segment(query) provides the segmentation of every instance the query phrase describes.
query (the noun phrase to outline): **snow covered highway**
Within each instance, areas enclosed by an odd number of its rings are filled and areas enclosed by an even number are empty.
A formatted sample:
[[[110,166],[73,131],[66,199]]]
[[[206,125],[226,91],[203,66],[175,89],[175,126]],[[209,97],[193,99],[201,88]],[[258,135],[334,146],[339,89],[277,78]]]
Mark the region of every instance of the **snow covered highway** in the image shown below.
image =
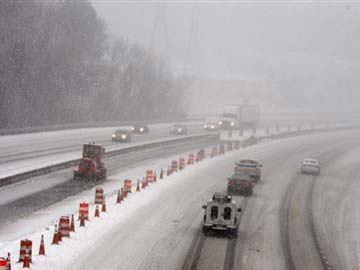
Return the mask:
[[[188,150],[183,146],[178,146],[177,151],[164,152],[149,160],[146,154],[135,162],[130,157],[128,165],[119,170],[113,169],[110,180],[104,184],[108,197],[110,210],[99,220],[89,221],[86,231],[80,230],[58,247],[50,245],[53,223],[60,214],[74,213],[74,205],[80,201],[93,199],[93,189],[68,198],[0,228],[0,254],[18,248],[18,238],[32,236],[35,240],[43,233],[47,242],[48,254],[45,258],[35,257],[38,262],[32,265],[32,269],[98,269],[99,264],[104,269],[314,269],[357,269],[360,260],[358,251],[360,240],[358,230],[360,212],[357,194],[360,188],[358,165],[360,161],[360,130],[348,130],[301,136],[272,141],[241,149],[213,159],[207,159],[151,186],[149,190],[132,195],[125,203],[119,206],[113,204],[116,195],[110,192],[120,185],[118,180],[127,177],[138,178],[145,169],[150,167],[158,169],[177,156],[185,155]],[[212,195],[214,191],[225,191],[227,177],[231,175],[234,162],[241,158],[256,158],[264,165],[262,180],[255,188],[254,194],[244,203],[243,197],[234,197],[243,208],[237,240],[221,235],[203,236],[201,232],[202,211],[201,207]],[[299,169],[302,159],[310,156],[319,159],[322,164],[321,175],[317,177],[300,174]],[[115,158],[113,166],[120,161]],[[43,230],[49,226],[50,231]]]
[[[0,136],[0,178],[20,173],[58,163],[79,158],[81,154],[81,148],[83,143],[94,142],[103,144],[107,150],[111,150],[124,148],[141,143],[154,141],[161,139],[177,138],[178,136],[169,134],[169,129],[172,124],[157,124],[149,125],[151,132],[147,135],[133,135],[131,143],[119,143],[111,141],[111,136],[117,127],[88,128],[82,129],[65,130],[12,135]],[[201,124],[196,122],[187,123],[190,135],[204,134],[203,128]],[[130,129],[130,125],[122,128]]]
[[[73,168],[70,168],[41,176],[0,188],[0,226],[7,223],[12,220],[15,220],[22,216],[31,214],[34,211],[90,188],[95,184],[93,183],[88,185],[83,182],[72,181]],[[175,142],[169,145],[162,145],[139,151],[125,153],[121,155],[110,157],[105,160],[109,176],[107,182],[116,179],[116,173],[120,172],[123,170],[131,168],[151,162],[155,159],[162,158],[196,148],[214,143],[214,138],[200,138],[196,140],[186,140],[182,142]]]

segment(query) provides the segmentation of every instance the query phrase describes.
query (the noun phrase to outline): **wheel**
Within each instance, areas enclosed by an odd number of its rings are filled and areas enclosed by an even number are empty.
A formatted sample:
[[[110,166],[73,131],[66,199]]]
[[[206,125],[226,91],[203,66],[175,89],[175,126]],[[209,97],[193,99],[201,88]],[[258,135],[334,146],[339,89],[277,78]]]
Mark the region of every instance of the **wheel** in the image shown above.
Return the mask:
[[[203,233],[205,236],[209,235],[210,231],[210,228],[205,226],[203,226],[202,229]]]
[[[235,229],[228,229],[228,232],[231,237],[237,238],[238,234],[238,228],[233,228]]]

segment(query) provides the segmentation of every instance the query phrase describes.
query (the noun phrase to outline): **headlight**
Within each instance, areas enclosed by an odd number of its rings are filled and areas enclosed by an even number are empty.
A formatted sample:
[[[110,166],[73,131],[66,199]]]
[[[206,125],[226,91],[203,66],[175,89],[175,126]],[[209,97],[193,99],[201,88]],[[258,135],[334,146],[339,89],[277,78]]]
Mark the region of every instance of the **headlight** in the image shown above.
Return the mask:
[[[182,131],[181,127],[179,130],[178,128],[178,132],[181,132]]]
[[[219,123],[219,125],[222,125],[223,124],[221,120]]]
[[[122,139],[126,139],[127,136],[124,134],[120,137],[122,137]]]
[[[230,124],[231,126],[235,126],[233,125],[236,123],[232,122]]]
[[[141,133],[142,132],[144,131],[144,128],[141,128],[139,129]]]
[[[204,128],[207,128],[207,125],[204,125]]]
[[[216,127],[213,125],[212,124],[211,129],[214,129]]]
[[[115,138],[117,136],[114,134],[112,134],[112,138]]]
[[[136,129],[133,127],[130,129],[133,131]]]

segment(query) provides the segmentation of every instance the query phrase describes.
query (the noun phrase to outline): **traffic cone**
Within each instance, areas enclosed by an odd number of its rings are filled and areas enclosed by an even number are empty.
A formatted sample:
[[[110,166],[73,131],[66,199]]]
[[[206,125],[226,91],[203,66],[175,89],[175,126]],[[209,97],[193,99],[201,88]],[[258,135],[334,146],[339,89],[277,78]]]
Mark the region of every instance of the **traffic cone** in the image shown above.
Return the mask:
[[[25,251],[25,256],[23,262],[23,268],[30,268],[30,260],[29,251],[27,247]]]
[[[39,255],[45,255],[45,251],[44,238],[42,234],[41,236],[41,240],[39,250]]]
[[[143,178],[141,188],[144,189],[146,188],[145,180]]]
[[[104,201],[102,205],[101,213],[102,212],[106,212],[106,202]]]
[[[11,270],[11,262],[10,253],[9,251],[7,256],[6,263],[6,270]]]
[[[55,225],[54,233],[53,238],[52,244],[55,245],[53,244],[57,245],[59,244],[59,240],[58,236],[57,225]]]
[[[97,204],[96,206],[95,213],[94,217],[100,217],[99,210],[99,208]]]
[[[60,230],[61,228],[60,227],[60,223],[59,221],[58,230],[58,241],[62,241],[62,235]]]
[[[140,181],[138,178],[137,183],[136,192],[140,192]]]
[[[121,198],[122,196],[120,188],[118,191],[116,203],[119,204],[120,204],[122,200]]]
[[[163,175],[164,173],[162,168],[161,167],[160,174],[160,179],[163,179]]]
[[[80,215],[80,227],[85,227],[85,219],[83,215]]]
[[[124,201],[124,190],[125,189],[121,188],[121,201]]]
[[[71,232],[75,232],[74,216],[73,214],[72,214],[71,218],[70,229]]]
[[[148,180],[145,176],[144,178],[145,183],[145,187],[148,187],[149,183],[148,184]]]

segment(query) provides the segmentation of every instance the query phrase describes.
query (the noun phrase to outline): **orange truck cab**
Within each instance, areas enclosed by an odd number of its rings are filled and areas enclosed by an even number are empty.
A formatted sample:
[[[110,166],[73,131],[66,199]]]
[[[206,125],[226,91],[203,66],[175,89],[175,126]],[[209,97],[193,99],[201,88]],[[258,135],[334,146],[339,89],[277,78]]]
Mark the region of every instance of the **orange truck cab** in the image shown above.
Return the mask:
[[[106,170],[102,161],[105,150],[102,145],[94,144],[95,143],[83,144],[83,150],[82,157],[79,162],[78,169],[74,173],[74,180],[80,180],[84,179],[87,180],[94,180],[98,181],[106,179]]]

